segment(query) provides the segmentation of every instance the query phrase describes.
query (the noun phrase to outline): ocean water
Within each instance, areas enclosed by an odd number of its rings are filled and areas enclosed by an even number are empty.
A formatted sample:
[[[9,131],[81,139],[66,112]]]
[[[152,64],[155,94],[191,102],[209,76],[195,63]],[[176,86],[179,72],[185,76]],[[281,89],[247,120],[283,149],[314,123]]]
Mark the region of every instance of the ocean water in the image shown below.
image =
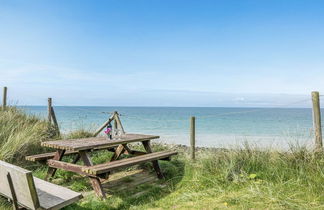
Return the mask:
[[[113,111],[118,111],[121,115],[121,120],[126,132],[160,135],[162,142],[189,145],[189,138],[190,116],[196,116],[196,141],[198,146],[217,147],[230,147],[240,145],[246,142],[262,147],[270,147],[287,148],[291,144],[312,145],[313,141],[312,122],[312,110],[307,108],[224,108],[158,107],[84,107],[62,106],[54,107],[59,125],[62,132],[67,132],[81,128],[88,129],[93,131],[106,121]],[[42,118],[46,118],[48,109],[44,106],[24,106],[23,109]]]

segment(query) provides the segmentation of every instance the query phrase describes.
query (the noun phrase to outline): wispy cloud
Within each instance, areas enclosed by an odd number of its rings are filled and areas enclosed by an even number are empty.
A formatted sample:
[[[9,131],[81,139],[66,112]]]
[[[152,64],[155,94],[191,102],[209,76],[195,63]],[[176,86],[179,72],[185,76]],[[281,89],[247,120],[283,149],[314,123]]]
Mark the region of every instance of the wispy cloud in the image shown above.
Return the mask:
[[[54,66],[27,64],[23,64],[25,65],[8,67],[0,66],[1,80],[1,84],[9,86],[13,91],[12,98],[24,104],[40,104],[44,103],[45,99],[50,96],[56,99],[57,104],[66,105],[131,105],[141,106],[143,105],[154,106],[245,106],[268,107],[278,107],[282,106],[303,107],[308,106],[308,102],[304,101],[296,104],[294,102],[307,98],[308,94],[266,94],[240,91],[224,92],[225,91],[204,90],[204,88],[214,84],[201,85],[201,81],[190,85],[188,81],[182,80],[192,80],[187,75],[181,76],[176,73],[177,77],[169,76],[162,77],[161,72],[137,72],[133,73],[113,72],[107,72],[85,71],[69,68]],[[172,85],[172,82],[178,82],[181,84]],[[167,85],[160,85],[164,83],[165,81]],[[263,82],[258,80],[258,84]]]

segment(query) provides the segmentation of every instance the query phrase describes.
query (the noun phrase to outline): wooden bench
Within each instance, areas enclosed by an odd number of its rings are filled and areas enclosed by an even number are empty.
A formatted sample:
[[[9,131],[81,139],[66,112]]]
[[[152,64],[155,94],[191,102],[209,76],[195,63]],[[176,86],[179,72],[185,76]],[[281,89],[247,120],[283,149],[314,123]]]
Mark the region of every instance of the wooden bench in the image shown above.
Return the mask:
[[[157,165],[154,162],[158,160],[165,160],[169,158],[174,155],[177,155],[178,153],[174,151],[160,151],[162,152],[157,152],[145,154],[138,156],[133,157],[114,161],[96,165],[88,166],[83,166],[75,164],[63,162],[61,161],[50,159],[47,162],[50,167],[55,168],[62,168],[65,170],[80,173],[78,174],[86,175],[92,177],[102,177],[100,176],[108,173],[114,170],[135,165],[146,162],[151,162],[152,160],[153,165]],[[156,172],[160,172],[159,170]]]
[[[81,194],[68,189],[45,181],[32,176],[32,173],[29,171],[14,165],[7,163],[3,161],[0,161],[0,194],[8,198],[13,201],[14,209],[18,209],[18,204],[23,207],[34,210],[39,209],[49,209],[53,210],[62,208],[75,202],[82,198]]]
[[[97,165],[85,167],[82,168],[82,171],[88,174],[95,175],[100,175],[118,169],[135,165],[142,163],[151,161],[155,161],[167,158],[177,154],[177,152],[173,151],[163,151],[159,152],[156,152],[130,158],[123,159]]]

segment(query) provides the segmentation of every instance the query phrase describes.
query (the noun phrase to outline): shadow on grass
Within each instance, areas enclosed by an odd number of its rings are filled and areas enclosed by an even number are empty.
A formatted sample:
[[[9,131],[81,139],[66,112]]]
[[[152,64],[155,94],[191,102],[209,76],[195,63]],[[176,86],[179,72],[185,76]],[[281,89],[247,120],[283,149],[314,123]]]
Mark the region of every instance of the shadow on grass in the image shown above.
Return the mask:
[[[85,194],[84,199],[77,203],[65,208],[66,209],[80,209],[84,210],[97,209],[128,209],[131,207],[144,205],[148,203],[153,203],[173,192],[176,186],[182,179],[184,175],[184,162],[177,160],[171,161],[160,161],[161,169],[166,179],[159,180],[156,178],[156,174],[151,170],[152,166],[148,163],[141,166],[141,172],[137,173],[110,181],[104,184],[105,191],[107,191],[107,200],[102,200],[96,197],[93,192]]]

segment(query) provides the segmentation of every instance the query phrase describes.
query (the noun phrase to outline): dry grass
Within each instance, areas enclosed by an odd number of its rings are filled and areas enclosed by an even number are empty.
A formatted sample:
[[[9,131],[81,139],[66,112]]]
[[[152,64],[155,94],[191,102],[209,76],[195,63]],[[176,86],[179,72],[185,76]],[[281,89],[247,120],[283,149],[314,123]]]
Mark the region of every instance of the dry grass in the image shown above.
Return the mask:
[[[48,128],[48,124],[43,120],[41,120],[35,116],[29,115],[18,109],[14,107],[9,107],[4,111],[0,111],[0,159],[10,162],[18,162],[24,159],[24,156],[42,150],[40,146],[40,142],[53,136],[54,134],[53,130]]]

